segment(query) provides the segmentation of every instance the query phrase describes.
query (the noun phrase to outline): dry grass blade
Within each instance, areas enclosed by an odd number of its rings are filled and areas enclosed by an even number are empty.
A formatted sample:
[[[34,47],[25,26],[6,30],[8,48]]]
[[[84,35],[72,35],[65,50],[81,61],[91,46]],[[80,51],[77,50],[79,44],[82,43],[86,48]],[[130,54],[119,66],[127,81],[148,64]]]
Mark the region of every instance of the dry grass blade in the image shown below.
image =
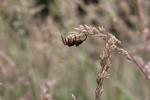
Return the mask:
[[[149,29],[146,27],[144,14],[142,9],[141,4],[142,1],[140,0],[135,0],[136,4],[137,11],[137,15],[139,23],[139,28],[140,32],[143,36],[145,40],[149,40],[150,36]]]
[[[133,56],[135,57],[131,56],[132,57],[132,61],[135,62],[135,63],[144,74],[146,76],[147,80],[149,80],[150,82],[150,63],[149,61],[146,65],[142,58],[138,56]]]

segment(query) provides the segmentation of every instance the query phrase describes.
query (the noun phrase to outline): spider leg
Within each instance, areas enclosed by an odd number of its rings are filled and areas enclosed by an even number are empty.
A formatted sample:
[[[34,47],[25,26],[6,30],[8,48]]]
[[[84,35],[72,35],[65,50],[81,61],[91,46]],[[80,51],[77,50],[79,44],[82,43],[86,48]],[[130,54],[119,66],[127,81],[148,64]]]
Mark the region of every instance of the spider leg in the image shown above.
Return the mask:
[[[64,45],[66,45],[66,38],[65,40],[64,36],[61,35],[61,38]]]

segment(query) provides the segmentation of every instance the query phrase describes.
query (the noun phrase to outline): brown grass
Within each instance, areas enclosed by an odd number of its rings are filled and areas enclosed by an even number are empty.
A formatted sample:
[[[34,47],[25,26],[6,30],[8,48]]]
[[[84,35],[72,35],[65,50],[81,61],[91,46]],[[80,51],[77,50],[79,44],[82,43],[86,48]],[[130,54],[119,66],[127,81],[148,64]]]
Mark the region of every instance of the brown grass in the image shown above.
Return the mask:
[[[79,28],[75,28],[76,31],[74,32],[70,32],[70,34],[64,38],[65,37],[62,37],[63,43],[66,45],[71,46],[75,45],[77,46],[79,45],[86,40],[88,36],[93,36],[91,35],[98,37],[102,39],[106,42],[105,47],[101,55],[100,56],[100,66],[98,70],[97,71],[96,79],[97,83],[97,87],[95,91],[95,100],[100,100],[103,90],[103,81],[109,76],[108,71],[111,66],[111,64],[110,60],[112,55],[114,51],[116,51],[120,54],[127,58],[129,60],[131,60],[131,58],[127,51],[126,51],[123,49],[118,47],[118,44],[120,44],[120,42],[115,36],[111,34],[102,27],[97,28],[85,25],[80,25],[80,27]]]

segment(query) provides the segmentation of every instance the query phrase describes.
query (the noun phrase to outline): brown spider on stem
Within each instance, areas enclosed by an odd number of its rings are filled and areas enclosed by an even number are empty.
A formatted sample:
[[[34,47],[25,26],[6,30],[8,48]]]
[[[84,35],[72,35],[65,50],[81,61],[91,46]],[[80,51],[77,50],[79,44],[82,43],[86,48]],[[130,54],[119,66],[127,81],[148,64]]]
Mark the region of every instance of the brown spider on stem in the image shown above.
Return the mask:
[[[61,35],[62,40],[64,44],[64,45],[73,46],[75,45],[78,46],[84,41],[86,40],[88,35],[86,33],[82,34],[78,34],[75,32],[70,32],[70,34],[66,37],[65,38]]]
[[[110,58],[111,58],[113,51],[117,51],[117,52],[125,57],[129,60],[131,60],[130,56],[127,51],[126,51],[123,49],[118,47],[117,44],[120,44],[120,42],[115,36],[111,34],[106,30],[104,29],[106,28],[101,27],[97,28],[85,25],[80,25],[79,27],[75,29],[77,31],[73,32],[70,32],[68,36],[64,37],[60,37],[62,38],[62,43],[63,41],[64,45],[72,46],[76,45],[77,46],[81,44],[82,42],[86,40],[88,36],[92,35],[103,39],[106,42],[105,47],[100,57],[100,61],[101,69],[100,67],[97,71],[96,79],[97,83],[97,87],[95,91],[95,100],[100,100],[102,94],[103,88],[103,82],[107,77],[109,74],[108,75],[108,70],[111,66]]]

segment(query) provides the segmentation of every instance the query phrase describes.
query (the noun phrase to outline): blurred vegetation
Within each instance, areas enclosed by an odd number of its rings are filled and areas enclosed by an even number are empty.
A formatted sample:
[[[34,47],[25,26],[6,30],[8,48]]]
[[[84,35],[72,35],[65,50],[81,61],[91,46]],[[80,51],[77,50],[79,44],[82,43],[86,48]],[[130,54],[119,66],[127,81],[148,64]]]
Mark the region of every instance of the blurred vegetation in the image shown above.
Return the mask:
[[[0,100],[70,100],[72,99],[71,95],[74,94],[77,98],[77,100],[94,100],[94,93],[96,86],[95,76],[96,74],[96,69],[99,65],[99,54],[104,46],[104,42],[95,38],[88,39],[87,43],[83,43],[82,46],[69,48],[63,45],[60,36],[62,34],[64,35],[78,25],[82,24],[86,24],[98,27],[99,26],[104,26],[118,38],[122,41],[125,48],[129,50],[134,51],[137,45],[144,42],[140,37],[139,33],[135,4],[135,0],[0,0],[0,84]],[[129,62],[119,56],[114,54],[113,56],[112,63],[111,74],[109,79],[105,81],[103,100],[150,100],[150,83],[135,65],[131,62]],[[150,12],[149,14],[150,4],[149,0],[143,0],[142,5],[148,27],[150,27]],[[141,56],[149,62],[150,58],[149,51],[140,51],[140,50],[135,53]],[[49,99],[42,99],[47,98]]]

